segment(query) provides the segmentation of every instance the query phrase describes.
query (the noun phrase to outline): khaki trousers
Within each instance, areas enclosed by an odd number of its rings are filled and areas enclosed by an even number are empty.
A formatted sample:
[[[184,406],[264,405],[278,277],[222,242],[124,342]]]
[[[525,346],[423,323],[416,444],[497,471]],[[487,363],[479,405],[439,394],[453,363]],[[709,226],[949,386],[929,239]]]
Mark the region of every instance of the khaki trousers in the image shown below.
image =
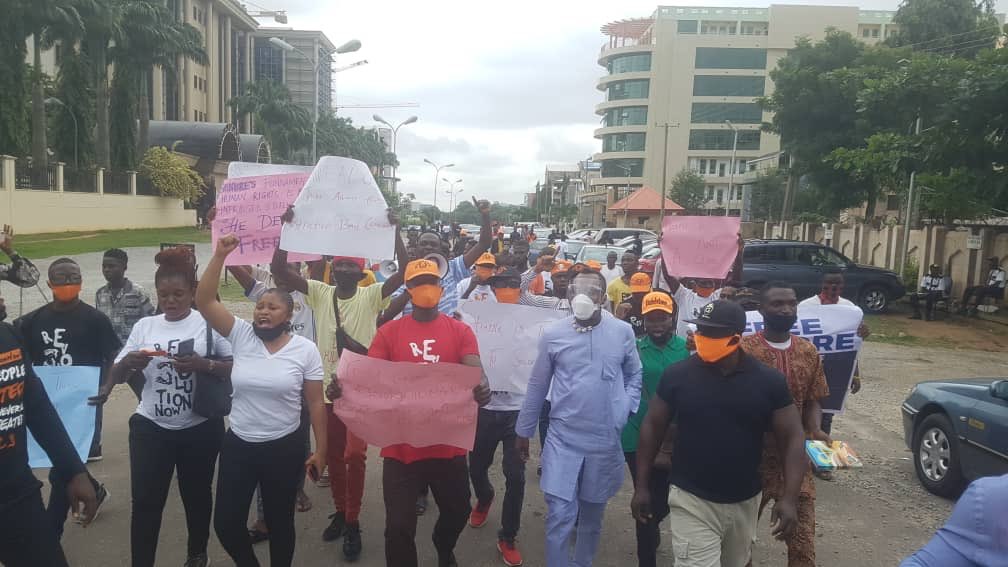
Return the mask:
[[[673,485],[669,492],[670,522],[670,531],[676,567],[745,567],[749,561],[757,524],[761,494],[739,503],[723,504],[707,501]]]

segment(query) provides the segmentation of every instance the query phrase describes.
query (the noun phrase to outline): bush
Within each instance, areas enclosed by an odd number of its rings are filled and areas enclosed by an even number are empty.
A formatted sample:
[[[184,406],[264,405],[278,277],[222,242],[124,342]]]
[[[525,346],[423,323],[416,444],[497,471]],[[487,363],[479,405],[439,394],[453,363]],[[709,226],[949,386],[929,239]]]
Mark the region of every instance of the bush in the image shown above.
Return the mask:
[[[908,257],[902,269],[901,277],[903,284],[906,289],[911,291],[917,289],[918,278],[920,265],[918,260],[913,257]]]
[[[140,173],[148,177],[155,188],[164,196],[174,197],[189,202],[195,201],[202,195],[205,184],[197,172],[190,168],[187,162],[181,155],[174,153],[163,147],[151,147],[145,154],[140,167]]]

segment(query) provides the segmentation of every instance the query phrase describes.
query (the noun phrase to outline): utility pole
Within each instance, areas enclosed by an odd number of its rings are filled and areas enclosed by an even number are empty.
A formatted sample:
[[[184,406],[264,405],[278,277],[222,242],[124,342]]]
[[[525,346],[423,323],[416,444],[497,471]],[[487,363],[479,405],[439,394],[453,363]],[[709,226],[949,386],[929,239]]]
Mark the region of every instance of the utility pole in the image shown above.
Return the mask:
[[[658,231],[661,232],[663,222],[665,215],[665,209],[666,193],[668,189],[667,182],[668,150],[668,144],[669,128],[675,128],[679,127],[679,123],[666,123],[662,124],[656,124],[657,127],[662,127],[664,131],[663,164],[662,177],[662,188],[660,192],[661,197],[660,202],[660,215],[658,221]]]
[[[915,201],[915,185],[916,167],[910,174],[906,212],[904,220],[904,229],[902,237],[902,243],[900,256],[901,260],[898,268],[898,272],[901,278],[908,258],[909,235],[914,215]],[[919,136],[921,129],[921,117],[918,115],[915,122],[915,135]]]

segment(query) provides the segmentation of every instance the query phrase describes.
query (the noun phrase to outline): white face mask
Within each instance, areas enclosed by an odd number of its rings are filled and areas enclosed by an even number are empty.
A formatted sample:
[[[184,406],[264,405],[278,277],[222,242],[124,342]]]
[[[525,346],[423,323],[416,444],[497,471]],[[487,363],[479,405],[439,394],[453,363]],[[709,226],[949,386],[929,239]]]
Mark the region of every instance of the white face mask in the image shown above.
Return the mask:
[[[576,319],[583,321],[590,319],[594,315],[598,308],[598,306],[591,298],[584,294],[578,294],[571,300],[571,307]]]

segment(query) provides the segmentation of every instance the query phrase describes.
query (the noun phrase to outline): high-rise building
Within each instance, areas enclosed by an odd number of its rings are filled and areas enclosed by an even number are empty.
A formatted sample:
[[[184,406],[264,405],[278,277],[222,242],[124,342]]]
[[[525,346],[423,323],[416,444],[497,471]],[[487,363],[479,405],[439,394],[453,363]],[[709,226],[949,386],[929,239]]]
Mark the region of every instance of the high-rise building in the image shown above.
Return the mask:
[[[876,43],[897,32],[890,12],[835,6],[773,5],[763,8],[659,6],[650,18],[622,20],[601,27],[606,39],[597,60],[607,73],[596,85],[605,95],[595,112],[604,118],[594,136],[602,141],[602,151],[593,157],[601,166],[601,177],[593,180],[583,199],[614,201],[642,186],[662,188],[663,168],[667,160],[667,184],[684,167],[701,174],[707,186],[708,208],[740,213],[743,182],[753,179],[756,159],[765,163],[780,150],[779,136],[760,131],[761,123],[771,120],[768,113],[763,112],[755,100],[774,91],[768,74],[801,36],[820,41],[829,28],[846,31],[867,43]],[[733,146],[736,156],[732,164]]]
[[[253,33],[254,41],[254,66],[253,75],[255,80],[270,80],[286,85],[291,94],[292,101],[311,112],[315,98],[314,62],[319,62],[318,97],[320,115],[332,109],[332,71],[331,62],[335,47],[322,31],[298,30],[280,28],[260,27]],[[286,42],[300,51],[287,52],[269,42],[271,37],[276,37]],[[309,61],[305,55],[314,59]]]

